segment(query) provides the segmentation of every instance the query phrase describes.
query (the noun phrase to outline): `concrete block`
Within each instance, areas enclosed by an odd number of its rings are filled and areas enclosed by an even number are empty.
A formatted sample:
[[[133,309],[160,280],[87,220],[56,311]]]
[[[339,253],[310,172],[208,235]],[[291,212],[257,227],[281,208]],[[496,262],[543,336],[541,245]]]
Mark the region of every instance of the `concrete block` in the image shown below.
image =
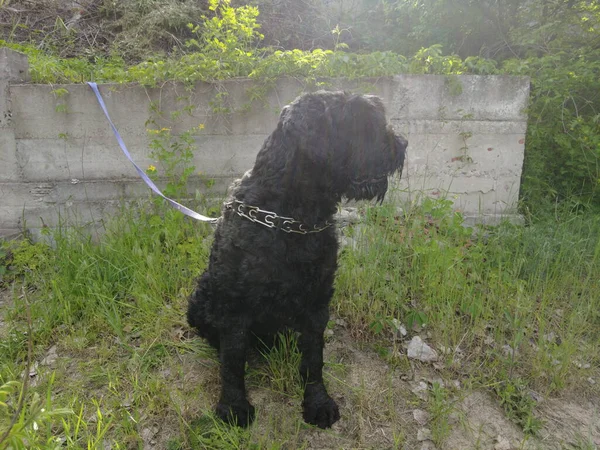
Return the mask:
[[[114,135],[91,89],[86,85],[13,85],[11,89],[16,139],[53,139],[63,136],[71,138],[104,138]],[[149,102],[144,89],[136,85],[106,85],[100,87],[107,109],[120,134],[127,139],[134,137],[146,139],[146,122],[149,117]]]
[[[527,78],[462,76],[458,77],[401,75],[387,78],[351,80],[321,80],[312,87],[292,78],[279,79],[259,102],[251,94],[256,87],[251,80],[233,80],[217,84],[199,83],[192,89],[170,82],[159,88],[147,88],[136,85],[104,85],[100,87],[110,113],[134,159],[142,169],[160,164],[149,155],[153,137],[146,129],[167,127],[176,135],[203,123],[204,129],[194,131],[195,147],[193,161],[196,171],[217,181],[209,190],[199,176],[189,181],[189,205],[195,204],[194,195],[222,195],[232,180],[251,168],[264,141],[276,126],[281,109],[304,91],[322,88],[331,90],[342,89],[379,95],[383,98],[392,127],[409,138],[409,147],[402,180],[395,184],[389,198],[411,199],[425,195],[437,198],[445,194],[469,217],[484,217],[514,213],[518,197],[526,130],[525,108],[530,84]],[[4,111],[10,111],[10,121],[0,122],[0,192],[2,196],[0,228],[11,229],[20,226],[24,217],[31,226],[40,226],[41,217],[49,223],[58,223],[57,210],[73,214],[85,221],[106,213],[122,199],[149,198],[149,191],[121,151],[91,89],[86,85],[43,86],[39,85],[12,85],[0,80],[5,85]]]
[[[14,82],[26,82],[30,80],[29,68],[28,63],[28,59],[26,55],[11,49],[4,47],[0,49],[0,80]]]
[[[506,121],[521,121],[526,120],[525,108],[529,97],[529,81],[528,77],[462,75],[458,76],[426,75],[399,75],[394,78],[398,85],[389,113],[391,119],[401,119],[458,120],[483,120]],[[460,83],[461,93],[453,93],[452,84]]]
[[[122,152],[115,141],[95,139],[46,139],[42,148],[38,139],[20,139],[17,144],[18,165],[25,178],[30,181],[55,180],[81,180],[139,178],[138,173]],[[263,143],[266,136],[255,135],[223,136],[200,136],[196,138],[196,148],[192,162],[198,172],[208,176],[240,175],[253,166],[255,158]],[[159,162],[151,157],[148,145],[132,139],[128,148],[136,164],[144,170],[152,164],[161,170]]]
[[[22,175],[17,162],[16,149],[16,142],[13,131],[10,129],[0,127],[0,181],[12,181],[20,179]]]

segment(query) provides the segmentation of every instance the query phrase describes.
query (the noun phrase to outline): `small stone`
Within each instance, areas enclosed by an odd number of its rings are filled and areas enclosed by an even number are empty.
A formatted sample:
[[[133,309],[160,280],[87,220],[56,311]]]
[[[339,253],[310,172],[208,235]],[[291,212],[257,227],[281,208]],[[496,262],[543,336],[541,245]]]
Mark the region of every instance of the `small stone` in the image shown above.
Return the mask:
[[[538,393],[532,390],[530,390],[529,393],[530,396],[535,402],[540,403],[543,399],[543,397]]]
[[[495,345],[495,341],[493,337],[489,336],[484,339],[484,344],[493,347]]]
[[[38,364],[39,363],[35,362],[34,363],[29,369],[29,376],[30,378],[34,378],[37,376],[38,372]],[[21,377],[23,377],[25,373],[25,371],[24,369],[21,373]]]
[[[461,384],[460,380],[452,380],[450,383],[453,388],[458,390],[459,389],[461,388]]]
[[[509,441],[504,437],[500,435],[497,438],[497,442],[495,446],[494,445],[494,450],[510,450],[513,448],[512,447]]]
[[[426,383],[422,381],[412,385],[415,387],[410,391],[414,394],[419,398],[423,400],[427,400],[428,396],[428,387],[427,383]]]
[[[430,440],[423,441],[423,442],[420,450],[436,450],[435,444],[431,440]]]
[[[573,364],[580,369],[588,369],[592,366],[588,363],[582,363],[578,361],[574,361]]]
[[[430,418],[430,414],[425,411],[418,409],[417,409],[413,411],[413,416],[415,420],[418,424],[422,426],[426,425]]]
[[[595,385],[596,383],[595,379],[591,378],[593,377],[588,377],[587,380],[591,385]]]
[[[393,324],[395,330],[400,333],[403,337],[407,335],[407,331],[405,327],[398,319],[394,318],[392,320],[392,326]]]
[[[347,223],[355,223],[360,221],[360,216],[355,208],[343,208],[337,213],[337,218],[340,222]]]
[[[436,384],[441,388],[445,388],[445,384],[442,378],[440,377],[432,377],[427,380],[432,386]]]
[[[58,358],[56,345],[53,345],[48,351],[46,355],[42,361],[39,363],[43,366],[49,366],[54,367]]]
[[[511,346],[507,345],[503,345],[502,348],[502,350],[505,356],[511,357],[511,358],[515,356],[516,352],[515,351]]]
[[[438,356],[435,350],[434,350],[423,341],[419,336],[415,336],[411,341],[408,346],[407,356],[411,359],[416,359],[423,362],[433,362],[438,360]]]
[[[346,321],[343,319],[336,319],[335,321],[336,325],[343,327],[346,327],[347,325]]]
[[[332,337],[334,335],[334,331],[333,330],[328,328],[329,329],[326,329],[324,333],[325,337]]]
[[[432,433],[430,429],[426,428],[420,428],[417,433],[417,439],[419,442],[428,441],[432,439]]]

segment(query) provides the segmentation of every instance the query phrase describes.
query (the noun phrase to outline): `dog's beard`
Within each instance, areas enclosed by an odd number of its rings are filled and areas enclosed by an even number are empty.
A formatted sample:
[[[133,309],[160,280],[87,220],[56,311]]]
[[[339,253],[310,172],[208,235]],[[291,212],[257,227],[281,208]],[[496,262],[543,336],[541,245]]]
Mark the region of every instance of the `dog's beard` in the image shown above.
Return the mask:
[[[388,188],[388,182],[387,175],[382,175],[382,176],[360,180],[352,180],[345,196],[349,200],[371,200],[376,197],[376,202],[382,203]]]

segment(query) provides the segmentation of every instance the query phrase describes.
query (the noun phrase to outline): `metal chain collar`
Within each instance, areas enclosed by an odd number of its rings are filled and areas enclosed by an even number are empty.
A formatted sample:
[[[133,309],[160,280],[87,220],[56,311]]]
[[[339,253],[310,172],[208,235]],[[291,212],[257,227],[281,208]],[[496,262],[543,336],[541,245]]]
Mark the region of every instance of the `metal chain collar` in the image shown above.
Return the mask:
[[[293,233],[306,235],[307,234],[320,232],[334,225],[332,222],[327,221],[321,226],[314,225],[312,229],[303,223],[292,218],[280,216],[273,212],[269,211],[263,210],[255,206],[251,206],[237,200],[233,200],[223,204],[227,210],[232,210],[240,216],[269,228],[276,228],[288,233]]]

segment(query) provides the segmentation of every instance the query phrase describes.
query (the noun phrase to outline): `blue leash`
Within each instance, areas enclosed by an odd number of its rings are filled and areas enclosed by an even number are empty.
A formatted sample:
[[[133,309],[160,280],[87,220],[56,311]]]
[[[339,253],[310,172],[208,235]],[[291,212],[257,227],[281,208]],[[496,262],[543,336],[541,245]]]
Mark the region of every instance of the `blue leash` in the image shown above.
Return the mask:
[[[119,145],[125,155],[134,166],[139,175],[152,190],[167,201],[172,206],[184,214],[197,220],[210,223],[215,223],[219,220],[216,218],[212,218],[199,214],[192,210],[165,196],[141,168],[134,162],[114,124],[111,120],[104,102],[96,83],[92,82],[87,83],[94,92],[101,107],[113,131]]]

